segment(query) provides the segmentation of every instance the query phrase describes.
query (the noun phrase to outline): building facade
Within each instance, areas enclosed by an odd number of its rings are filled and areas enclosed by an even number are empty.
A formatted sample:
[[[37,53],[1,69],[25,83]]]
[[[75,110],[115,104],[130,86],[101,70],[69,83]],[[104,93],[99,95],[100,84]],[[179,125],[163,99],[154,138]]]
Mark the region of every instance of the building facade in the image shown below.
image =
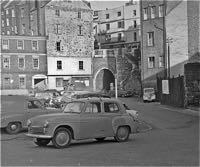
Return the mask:
[[[92,21],[93,20],[92,15],[93,13],[88,4],[82,1],[50,1],[45,7],[45,19],[46,33],[48,37],[47,42],[48,75],[49,87],[51,89],[64,89],[68,84],[72,83],[76,85],[81,85],[86,88],[92,87],[92,55],[94,47],[94,43]]]
[[[39,24],[44,25],[40,18],[35,16],[40,12],[42,4],[38,2],[30,1],[3,1],[1,4],[1,86],[2,94],[27,94],[29,90],[37,87],[42,88],[46,87],[47,81],[47,69],[46,46],[46,38],[44,32]]]
[[[137,82],[131,72],[134,70],[134,63],[131,58],[135,56],[134,52],[136,49],[140,49],[140,41],[141,37],[140,26],[140,7],[139,2],[135,1],[130,1],[123,6],[117,8],[109,9],[98,11],[94,11],[94,22],[95,44],[95,49],[113,49],[115,54],[116,62],[117,75],[118,83],[119,87],[123,89],[137,89]]]

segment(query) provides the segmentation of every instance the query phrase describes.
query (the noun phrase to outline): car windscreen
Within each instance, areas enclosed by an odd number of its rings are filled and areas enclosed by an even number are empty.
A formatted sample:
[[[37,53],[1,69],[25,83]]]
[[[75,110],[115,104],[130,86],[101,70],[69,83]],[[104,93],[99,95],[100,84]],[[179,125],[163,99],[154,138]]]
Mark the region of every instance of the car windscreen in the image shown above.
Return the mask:
[[[68,103],[65,107],[63,112],[66,113],[81,113],[81,112],[83,108],[85,103],[83,102],[70,102],[72,103]]]

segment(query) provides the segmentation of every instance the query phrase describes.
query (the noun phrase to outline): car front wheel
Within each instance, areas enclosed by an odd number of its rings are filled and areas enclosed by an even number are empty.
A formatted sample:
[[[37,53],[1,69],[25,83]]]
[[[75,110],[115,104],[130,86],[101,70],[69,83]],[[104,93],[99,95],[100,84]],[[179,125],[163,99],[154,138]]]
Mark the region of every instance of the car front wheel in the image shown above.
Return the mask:
[[[6,132],[9,134],[16,134],[20,132],[22,128],[21,123],[19,122],[11,122],[7,125],[6,130]]]
[[[46,146],[48,143],[49,145],[50,139],[46,139],[36,138],[37,139],[33,142],[37,145],[40,146]]]
[[[129,137],[130,132],[128,127],[124,126],[122,126],[118,128],[116,133],[115,137],[114,137],[116,141],[121,142],[127,141]]]
[[[58,128],[55,132],[54,136],[52,140],[53,145],[57,148],[64,148],[69,146],[71,142],[72,136],[71,131],[69,129],[65,128]]]

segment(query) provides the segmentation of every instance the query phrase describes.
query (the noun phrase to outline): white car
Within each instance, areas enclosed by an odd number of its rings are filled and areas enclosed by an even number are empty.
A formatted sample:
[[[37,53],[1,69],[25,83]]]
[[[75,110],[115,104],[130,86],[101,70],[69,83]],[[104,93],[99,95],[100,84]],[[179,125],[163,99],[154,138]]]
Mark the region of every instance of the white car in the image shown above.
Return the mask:
[[[143,91],[143,102],[151,101],[155,101],[156,100],[155,89],[153,88],[144,88]]]

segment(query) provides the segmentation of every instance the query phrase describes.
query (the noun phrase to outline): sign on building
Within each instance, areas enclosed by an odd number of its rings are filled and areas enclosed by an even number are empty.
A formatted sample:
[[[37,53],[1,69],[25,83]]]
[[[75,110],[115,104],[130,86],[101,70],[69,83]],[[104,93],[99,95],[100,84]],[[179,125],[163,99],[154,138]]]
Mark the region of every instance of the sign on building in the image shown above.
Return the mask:
[[[169,80],[162,80],[162,93],[165,94],[169,94]]]

